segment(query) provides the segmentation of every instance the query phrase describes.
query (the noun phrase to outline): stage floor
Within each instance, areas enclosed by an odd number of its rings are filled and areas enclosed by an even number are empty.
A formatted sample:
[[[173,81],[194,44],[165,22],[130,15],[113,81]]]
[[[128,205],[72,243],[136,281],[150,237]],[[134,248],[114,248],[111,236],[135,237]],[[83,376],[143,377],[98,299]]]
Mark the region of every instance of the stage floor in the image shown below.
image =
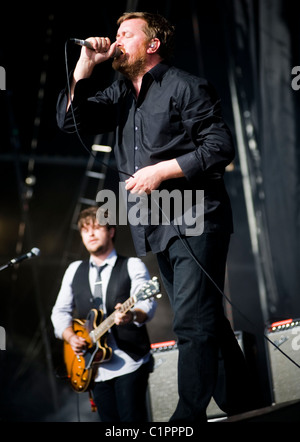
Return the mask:
[[[300,422],[300,401],[293,401],[284,403],[277,404],[259,409],[250,411],[242,414],[229,417],[223,416],[210,419],[209,418],[209,422],[235,423],[242,422],[277,422],[281,423],[292,422]]]

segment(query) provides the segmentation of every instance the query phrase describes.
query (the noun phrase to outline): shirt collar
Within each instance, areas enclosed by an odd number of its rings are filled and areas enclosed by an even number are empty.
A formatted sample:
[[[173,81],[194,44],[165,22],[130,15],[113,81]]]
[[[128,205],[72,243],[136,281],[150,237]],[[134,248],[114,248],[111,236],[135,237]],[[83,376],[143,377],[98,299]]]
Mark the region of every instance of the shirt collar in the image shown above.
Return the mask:
[[[156,65],[144,75],[151,75],[156,82],[160,81],[164,75],[170,67],[170,65],[163,61]]]
[[[161,81],[161,80],[165,73],[169,70],[170,66],[170,65],[163,61],[156,65],[145,74],[144,73],[143,81],[144,85],[148,84],[148,88],[149,86],[153,80],[157,82]],[[132,90],[133,90],[132,82],[129,79],[125,78],[125,84],[126,82],[128,88]],[[148,89],[147,87],[146,85],[146,89]]]
[[[156,65],[146,73],[143,77],[141,88],[139,96],[137,100],[137,106],[140,106],[141,104],[144,100],[150,87],[154,81],[157,83],[161,81],[162,78],[165,73],[169,68],[169,67],[170,66],[163,62],[161,62]],[[131,82],[131,87],[133,88],[132,84]]]
[[[115,263],[117,259],[117,254],[115,249],[114,248],[110,254],[109,254],[105,260],[102,265],[106,264],[112,267],[114,267]],[[98,267],[94,262],[91,256],[90,258],[90,267]]]

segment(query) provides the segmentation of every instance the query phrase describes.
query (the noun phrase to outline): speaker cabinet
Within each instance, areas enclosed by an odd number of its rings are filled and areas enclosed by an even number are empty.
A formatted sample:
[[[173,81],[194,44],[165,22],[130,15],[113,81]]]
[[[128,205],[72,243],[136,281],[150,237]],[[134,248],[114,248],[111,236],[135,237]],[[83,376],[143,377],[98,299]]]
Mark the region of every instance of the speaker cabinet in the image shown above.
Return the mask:
[[[167,422],[175,410],[178,401],[177,384],[177,371],[178,351],[175,341],[169,341],[167,342],[152,344],[152,351],[154,359],[154,370],[150,375],[148,384],[150,412],[150,421],[155,422]]]
[[[177,373],[178,351],[177,346],[175,341],[168,341],[166,342],[151,344],[154,361],[154,371],[150,374],[148,391],[149,395],[148,401],[149,414],[150,420],[154,422],[167,422],[175,410],[178,401],[177,380]],[[207,415],[209,419],[225,416],[225,413],[221,410],[212,398],[207,409]],[[244,351],[244,341],[242,332],[235,332],[235,335],[242,350]]]
[[[300,369],[282,353],[279,351],[281,350],[300,366],[300,319],[290,319],[270,324],[267,328],[266,332],[268,339],[274,343],[277,347],[267,341],[267,345],[270,373],[270,377],[272,382],[273,398],[276,404],[300,399]]]

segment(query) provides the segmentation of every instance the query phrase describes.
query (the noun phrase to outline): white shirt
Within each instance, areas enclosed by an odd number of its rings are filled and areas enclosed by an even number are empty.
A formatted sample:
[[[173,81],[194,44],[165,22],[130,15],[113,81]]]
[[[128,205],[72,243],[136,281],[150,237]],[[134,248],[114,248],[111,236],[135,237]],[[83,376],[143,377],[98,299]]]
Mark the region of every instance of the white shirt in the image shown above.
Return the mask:
[[[53,308],[51,318],[54,328],[55,336],[61,340],[65,329],[72,326],[73,320],[72,314],[74,306],[74,302],[72,290],[72,284],[74,276],[78,268],[82,261],[75,261],[69,265],[64,275],[59,293],[55,304]],[[112,348],[113,354],[110,360],[99,365],[98,372],[95,378],[95,382],[108,380],[118,376],[133,372],[149,359],[149,354],[136,362],[126,353],[118,348],[112,333],[108,332],[107,345]],[[131,280],[131,285],[130,296],[136,295],[144,283],[150,279],[148,271],[144,263],[138,258],[128,258],[128,273]],[[103,263],[108,265],[101,272],[104,310],[105,315],[106,294],[107,288],[112,270],[115,264],[117,257],[115,249],[106,259]],[[143,310],[148,316],[147,322],[153,318],[156,308],[156,302],[152,299],[138,301],[134,306]],[[97,275],[97,268],[90,259],[89,281],[92,294],[94,291],[94,287]],[[137,327],[142,325],[136,323]]]

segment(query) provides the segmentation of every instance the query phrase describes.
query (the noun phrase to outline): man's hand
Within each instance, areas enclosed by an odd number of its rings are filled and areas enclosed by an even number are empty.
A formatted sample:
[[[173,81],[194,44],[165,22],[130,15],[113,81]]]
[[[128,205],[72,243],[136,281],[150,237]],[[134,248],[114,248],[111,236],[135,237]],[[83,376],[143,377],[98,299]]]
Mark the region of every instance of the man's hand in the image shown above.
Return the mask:
[[[82,48],[80,57],[80,61],[88,60],[93,62],[93,64],[97,64],[110,58],[113,54],[117,43],[115,41],[112,45],[109,37],[91,37],[85,40],[90,43],[93,48],[94,49],[90,49],[84,46]]]
[[[139,308],[135,308],[134,311],[130,310],[125,313],[121,313],[119,309],[120,309],[122,305],[123,304],[119,303],[115,306],[116,311],[115,312],[115,321],[116,325],[124,325],[128,324],[132,322],[137,322],[141,324],[147,321],[148,317],[146,313],[141,309]]]
[[[132,194],[136,193],[140,194],[144,193],[149,194],[154,190],[157,190],[162,182],[169,179],[183,177],[184,175],[176,159],[171,159],[173,160],[164,161],[151,166],[147,166],[137,171],[132,177],[128,178],[125,182],[126,184],[125,189],[130,191]]]
[[[126,180],[126,184],[125,188],[134,194],[135,193],[141,194],[143,193],[150,194],[154,190],[158,188],[162,181],[162,176],[159,172],[157,165],[149,166],[143,168],[138,171],[131,177]]]
[[[69,343],[71,347],[76,355],[83,355],[85,350],[86,350],[87,345],[85,339],[74,334],[69,339]]]
[[[91,37],[85,40],[92,44],[93,49],[90,49],[84,46],[82,46],[80,57],[77,63],[74,71],[73,78],[71,85],[71,97],[69,97],[67,108],[68,109],[70,105],[70,101],[73,101],[75,87],[78,81],[84,78],[89,78],[92,74],[93,70],[96,65],[109,59],[115,51],[116,43],[111,44],[109,37]]]
[[[63,333],[63,338],[66,342],[70,344],[71,347],[75,354],[79,355],[83,355],[85,350],[87,346],[85,339],[75,334],[73,328],[71,327],[67,327]]]
[[[119,303],[115,306],[116,311],[115,312],[115,317],[114,315],[116,325],[125,325],[133,321],[133,314],[130,310],[125,313],[123,313],[119,310],[123,304]]]

